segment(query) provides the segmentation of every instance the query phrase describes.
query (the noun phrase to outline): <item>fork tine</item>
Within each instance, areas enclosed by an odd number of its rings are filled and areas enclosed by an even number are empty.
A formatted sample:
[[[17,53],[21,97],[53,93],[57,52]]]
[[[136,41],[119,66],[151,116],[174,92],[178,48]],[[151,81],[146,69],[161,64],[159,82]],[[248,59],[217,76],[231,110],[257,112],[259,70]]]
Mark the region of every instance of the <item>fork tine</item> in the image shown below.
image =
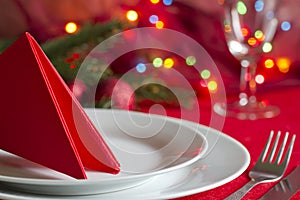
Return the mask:
[[[289,160],[291,156],[292,151],[295,141],[296,136],[294,133],[293,135],[289,145],[288,149],[286,153],[283,161],[281,165],[282,165],[286,166],[289,161]]]
[[[271,130],[268,140],[260,156],[258,160],[262,162],[264,161],[267,154],[268,150],[270,146],[271,141],[274,134],[274,132],[275,131]]]
[[[279,140],[281,133],[281,131],[278,131],[275,141],[273,145],[271,153],[269,154],[268,161],[271,162],[273,160],[274,156],[275,155]]]
[[[279,183],[279,187],[285,194],[286,192],[287,191],[283,181],[280,181]]]
[[[289,134],[289,132],[286,132],[284,139],[284,140],[281,145],[280,152],[279,151],[278,155],[276,159],[276,162],[278,165],[281,159],[286,145]]]

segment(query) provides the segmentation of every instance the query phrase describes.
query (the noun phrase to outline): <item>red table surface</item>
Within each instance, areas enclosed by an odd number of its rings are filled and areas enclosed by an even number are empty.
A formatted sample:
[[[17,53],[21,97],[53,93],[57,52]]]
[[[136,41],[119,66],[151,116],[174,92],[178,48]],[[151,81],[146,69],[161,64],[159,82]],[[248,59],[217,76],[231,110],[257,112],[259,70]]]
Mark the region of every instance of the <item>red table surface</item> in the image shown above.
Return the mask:
[[[240,142],[248,149],[251,157],[250,165],[244,173],[234,180],[224,185],[208,191],[177,199],[180,200],[223,199],[241,187],[250,180],[248,176],[249,171],[255,163],[259,156],[269,136],[270,131],[273,130],[277,133],[278,129],[284,133],[288,130],[291,134],[295,134],[297,135],[291,159],[286,172],[287,173],[291,172],[296,166],[300,164],[300,90],[300,86],[295,87],[287,87],[267,92],[260,94],[261,97],[269,100],[270,104],[277,105],[280,109],[280,114],[274,118],[253,120],[240,120],[227,117],[222,132],[227,134]],[[265,184],[261,184],[257,186],[242,199],[258,199],[274,185],[274,183],[269,183]],[[209,125],[211,110],[210,103],[207,99],[206,105],[202,106],[200,112],[200,124]],[[167,115],[174,117],[181,117],[182,110],[167,108]],[[192,120],[193,111],[186,111],[189,115],[184,115],[186,120]],[[300,190],[291,198],[294,199],[300,199]]]

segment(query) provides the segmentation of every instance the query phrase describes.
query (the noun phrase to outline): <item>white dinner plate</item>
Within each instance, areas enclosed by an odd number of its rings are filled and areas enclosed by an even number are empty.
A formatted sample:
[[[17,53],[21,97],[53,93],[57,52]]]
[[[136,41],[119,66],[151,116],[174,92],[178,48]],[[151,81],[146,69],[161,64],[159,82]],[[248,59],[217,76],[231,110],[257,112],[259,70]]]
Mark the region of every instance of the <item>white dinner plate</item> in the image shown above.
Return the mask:
[[[120,163],[121,167],[121,172],[115,175],[87,170],[87,180],[76,180],[67,176],[4,151],[0,151],[0,183],[4,184],[16,190],[40,194],[57,195],[82,195],[103,193],[121,190],[139,185],[147,181],[154,176],[182,168],[191,164],[200,159],[208,148],[207,140],[201,132],[185,125],[179,120],[174,121],[170,118],[162,116],[129,111],[122,110],[86,109],[86,111]]]
[[[212,189],[222,185],[236,178],[244,172],[250,163],[250,156],[246,148],[237,141],[223,133],[205,126],[183,120],[183,123],[188,126],[200,129],[203,132],[207,133],[206,137],[209,145],[215,145],[206,157],[188,166],[156,176],[145,183],[139,186],[116,192],[102,194],[83,196],[55,196],[24,193],[7,189],[0,186],[0,198],[20,200],[37,199],[43,200],[60,199],[64,200],[69,199],[83,199],[90,200],[94,199],[109,200],[117,200],[121,199],[128,200],[148,200],[169,199],[181,197],[198,193]],[[175,121],[182,121],[177,119],[171,119]],[[215,144],[216,139],[219,141]]]

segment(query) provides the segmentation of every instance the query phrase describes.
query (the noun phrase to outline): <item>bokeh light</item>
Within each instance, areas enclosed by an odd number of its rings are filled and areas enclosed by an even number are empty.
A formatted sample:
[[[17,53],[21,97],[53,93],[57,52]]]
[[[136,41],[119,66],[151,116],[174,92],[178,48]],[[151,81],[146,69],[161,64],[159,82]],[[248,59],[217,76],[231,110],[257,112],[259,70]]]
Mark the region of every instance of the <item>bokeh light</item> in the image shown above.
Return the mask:
[[[167,6],[170,6],[173,2],[173,0],[163,0],[163,4]]]
[[[156,24],[159,19],[157,15],[151,15],[149,18],[150,23],[152,24]]]
[[[256,11],[259,12],[261,12],[264,8],[264,2],[262,0],[258,0],[256,1],[254,6]]]
[[[164,23],[163,22],[159,20],[160,21],[155,22],[157,23],[155,24],[157,29],[162,29],[164,27]]]
[[[263,41],[265,37],[263,32],[260,30],[256,30],[258,31],[255,31],[254,35],[257,40],[262,41]]]
[[[250,63],[248,60],[245,59],[241,61],[241,66],[244,67],[249,67]]]
[[[164,67],[167,68],[172,68],[174,65],[174,60],[172,58],[168,58],[164,60]]]
[[[78,27],[76,23],[74,22],[68,22],[65,26],[65,31],[70,34],[76,33],[78,29]]]
[[[224,26],[224,30],[226,33],[230,33],[231,31],[231,26],[229,24],[225,24]]]
[[[291,23],[287,21],[283,21],[281,24],[281,29],[284,31],[289,31],[291,28]]]
[[[132,22],[136,21],[138,18],[138,13],[134,10],[129,10],[128,12],[127,10],[126,17],[127,19]]]
[[[217,91],[218,86],[216,81],[212,80],[213,81],[210,81],[207,83],[207,87],[211,93],[212,91],[213,93]]]
[[[267,43],[264,43],[262,47],[262,51],[265,53],[271,52],[273,48],[272,44],[269,42],[265,42]]]
[[[285,73],[287,73],[288,72],[290,68],[291,62],[289,58],[281,57],[277,59],[276,63],[280,72]]]
[[[136,68],[137,72],[142,73],[144,73],[146,70],[146,65],[143,63],[138,63],[136,66]]]
[[[212,73],[208,70],[207,69],[203,70],[200,74],[201,78],[206,79],[210,78],[211,74]]]
[[[196,62],[196,58],[193,56],[188,56],[186,59],[186,64],[190,66],[193,66]]]
[[[260,84],[264,83],[265,79],[263,75],[259,74],[255,76],[255,79],[256,83]]]
[[[264,64],[265,68],[269,69],[273,68],[275,64],[273,59],[266,59],[264,62]]]
[[[157,57],[158,58],[154,58],[152,63],[154,67],[158,68],[162,66],[163,64],[163,60],[161,58]]]
[[[156,4],[160,2],[160,0],[150,0],[151,3]]]
[[[253,47],[256,47],[258,44],[258,42],[256,38],[252,37],[251,36],[248,40],[248,44]]]
[[[248,37],[250,36],[250,30],[249,29],[244,27],[244,28],[241,29],[241,30],[243,37],[247,38]]]
[[[247,12],[247,8],[245,4],[243,3],[245,2],[239,1],[237,3],[237,10],[240,15],[245,15]]]

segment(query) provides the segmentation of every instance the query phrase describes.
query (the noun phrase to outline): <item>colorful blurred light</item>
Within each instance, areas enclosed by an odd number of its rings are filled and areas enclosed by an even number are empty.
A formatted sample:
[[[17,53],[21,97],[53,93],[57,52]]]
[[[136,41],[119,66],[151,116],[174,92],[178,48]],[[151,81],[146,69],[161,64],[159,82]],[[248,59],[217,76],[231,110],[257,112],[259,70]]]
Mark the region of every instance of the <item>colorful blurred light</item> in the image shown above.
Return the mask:
[[[163,64],[163,60],[161,58],[157,57],[158,58],[153,59],[153,66],[157,68],[161,67]]]
[[[151,15],[149,18],[150,23],[152,24],[156,24],[159,19],[157,15]]]
[[[186,64],[190,66],[193,66],[196,62],[196,58],[193,56],[188,56],[186,59]]]
[[[172,68],[174,65],[174,60],[172,58],[168,58],[164,60],[164,67],[167,68]]]
[[[256,87],[256,81],[252,79],[250,80],[249,81],[249,85],[250,89],[255,89]]]
[[[76,33],[78,29],[78,27],[76,23],[74,22],[68,22],[65,26],[65,31],[70,34]]]
[[[281,24],[281,29],[284,31],[289,31],[291,29],[291,25],[290,22],[286,21],[283,21]]]
[[[207,83],[207,87],[211,93],[212,91],[213,93],[217,91],[218,86],[216,81],[212,80],[213,81],[210,81]]]
[[[278,58],[276,62],[277,65],[280,72],[285,73],[287,73],[289,71],[291,63],[290,59],[283,57],[279,58]]]
[[[274,67],[275,64],[273,60],[271,59],[266,59],[264,62],[264,64],[265,68],[269,69]]]
[[[264,8],[264,2],[262,0],[258,0],[256,1],[254,6],[256,11],[259,12],[261,12]]]
[[[151,3],[156,4],[160,2],[160,0],[150,0]]]
[[[271,43],[269,42],[265,42],[267,43],[264,43],[262,47],[262,51],[265,53],[271,52],[273,47]]]
[[[157,29],[162,29],[164,27],[164,23],[163,22],[159,20],[160,21],[155,22],[157,23],[155,24]]]
[[[241,61],[241,66],[244,67],[249,67],[250,63],[248,60],[245,59]]]
[[[238,1],[237,4],[237,12],[241,15],[245,15],[247,12],[247,8],[244,2],[242,1]]]
[[[200,74],[201,78],[206,79],[210,78],[211,74],[212,73],[208,70],[207,69],[203,70]]]
[[[265,79],[263,75],[259,74],[255,76],[255,79],[256,83],[261,84],[265,81]]]
[[[142,73],[144,73],[146,70],[146,65],[143,63],[138,63],[136,66],[136,68],[137,72]]]
[[[129,10],[128,12],[127,10],[126,17],[127,19],[132,22],[136,21],[138,18],[138,13],[134,10]]]
[[[245,38],[250,36],[250,32],[249,29],[244,27],[244,28],[241,29],[241,31],[244,38],[245,36]]]
[[[173,2],[173,0],[163,0],[163,4],[167,6],[170,6]]]
[[[255,31],[254,35],[257,40],[262,41],[263,41],[265,37],[263,32],[260,30],[256,30],[258,31]]]
[[[231,26],[229,24],[225,24],[224,27],[224,31],[227,33],[231,32]]]
[[[252,37],[251,36],[248,40],[248,44],[253,47],[256,47],[258,44],[258,42],[256,38]]]

